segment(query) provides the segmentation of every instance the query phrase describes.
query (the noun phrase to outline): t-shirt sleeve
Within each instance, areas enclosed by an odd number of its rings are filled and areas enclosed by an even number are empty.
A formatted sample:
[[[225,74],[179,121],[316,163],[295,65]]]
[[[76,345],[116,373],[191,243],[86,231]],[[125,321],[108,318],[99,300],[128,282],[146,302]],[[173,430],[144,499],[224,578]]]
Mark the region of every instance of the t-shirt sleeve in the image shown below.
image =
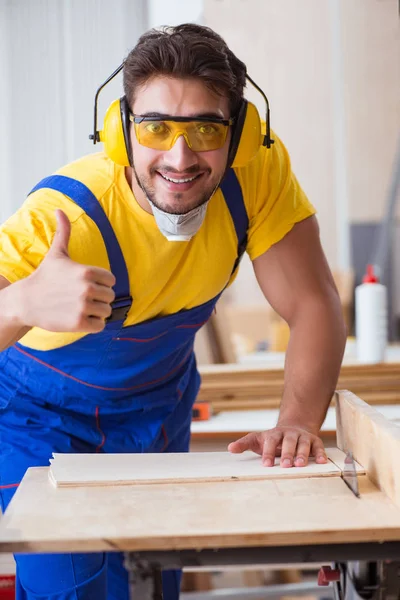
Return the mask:
[[[56,208],[62,208],[70,219],[71,223],[81,215],[81,210],[58,192],[40,190],[29,196],[21,208],[4,223],[0,227],[0,275],[7,279],[11,284],[30,275],[40,264],[50,248],[56,229],[56,221],[55,212]]]
[[[316,213],[315,209],[309,201],[292,171],[288,153],[283,143],[274,132],[273,137],[275,142],[270,149],[265,149],[264,157],[259,164],[259,174],[255,174],[257,182],[255,192],[248,210],[249,214],[249,223],[247,251],[252,261],[264,253],[274,244],[280,241],[293,227],[297,223]]]

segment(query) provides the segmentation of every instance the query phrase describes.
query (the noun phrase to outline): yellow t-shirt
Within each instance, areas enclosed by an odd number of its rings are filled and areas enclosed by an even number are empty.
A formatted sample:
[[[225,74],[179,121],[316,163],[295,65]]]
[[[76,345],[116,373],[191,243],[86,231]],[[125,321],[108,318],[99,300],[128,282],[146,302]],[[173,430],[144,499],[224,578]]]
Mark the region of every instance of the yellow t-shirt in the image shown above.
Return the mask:
[[[238,242],[233,222],[222,192],[218,190],[209,203],[204,221],[198,233],[188,242],[170,242],[161,234],[152,215],[143,210],[137,202],[126,179],[124,168],[114,164],[103,152],[84,157],[60,169],[57,173],[80,180],[96,195],[112,226],[122,250],[128,270],[133,303],[125,323],[129,325],[197,306],[216,296],[230,282],[232,268],[237,255]],[[109,269],[108,257],[102,237],[96,225],[79,206],[59,192],[42,188],[30,195],[19,210],[0,227],[0,274],[11,283],[28,276],[38,267],[50,247],[56,228],[55,209],[61,208],[71,220],[72,228],[69,249],[71,259],[80,263]],[[252,261],[284,237],[296,223],[315,213],[291,170],[289,156],[282,142],[274,135],[275,142],[270,149],[261,148],[256,158],[246,167],[235,169],[241,187],[249,221],[247,251]],[[34,328],[20,340],[26,346],[40,350],[53,349],[71,343],[85,334],[56,333]]]

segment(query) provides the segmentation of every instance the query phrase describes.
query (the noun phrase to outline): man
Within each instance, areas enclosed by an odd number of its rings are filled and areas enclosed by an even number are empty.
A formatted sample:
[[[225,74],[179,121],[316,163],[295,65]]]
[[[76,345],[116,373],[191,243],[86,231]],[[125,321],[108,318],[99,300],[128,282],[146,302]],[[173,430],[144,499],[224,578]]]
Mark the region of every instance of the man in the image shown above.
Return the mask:
[[[4,510],[28,466],[46,466],[52,452],[131,452],[188,451],[192,407],[200,384],[193,353],[193,336],[210,315],[219,296],[235,276],[239,257],[246,247],[264,296],[290,325],[291,334],[286,363],[285,387],[278,424],[273,430],[250,434],[228,446],[231,453],[252,449],[268,467],[280,451],[283,466],[305,466],[311,452],[318,463],[327,461],[319,432],[337,379],[346,338],[339,300],[320,243],[315,213],[291,171],[287,150],[275,134],[273,144],[268,129],[262,146],[253,110],[242,100],[247,70],[215,32],[193,24],[145,33],[124,62],[124,98],[111,108],[102,135],[107,152],[87,156],[67,166],[37,186],[20,209],[0,229],[0,373],[1,497]],[[18,599],[127,598],[127,581],[120,554],[17,556]],[[175,572],[164,573],[164,596],[168,600],[179,596],[179,575]]]

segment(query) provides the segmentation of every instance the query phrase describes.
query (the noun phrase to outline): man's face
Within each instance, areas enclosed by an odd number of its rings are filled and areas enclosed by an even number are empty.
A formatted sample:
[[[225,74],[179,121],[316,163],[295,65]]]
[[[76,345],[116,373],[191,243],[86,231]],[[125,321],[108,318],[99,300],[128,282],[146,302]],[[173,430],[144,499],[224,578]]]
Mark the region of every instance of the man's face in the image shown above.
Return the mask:
[[[130,133],[133,155],[133,167],[137,182],[147,196],[157,207],[166,212],[178,214],[184,214],[208,201],[223,176],[226,167],[230,140],[230,131],[222,148],[216,150],[197,152],[191,150],[183,136],[179,136],[170,150],[162,151],[142,146],[137,140],[134,127],[132,124]],[[159,114],[171,116],[198,117],[204,115],[229,120],[229,98],[215,95],[200,80],[157,76],[136,90],[134,105],[130,107],[135,115]]]

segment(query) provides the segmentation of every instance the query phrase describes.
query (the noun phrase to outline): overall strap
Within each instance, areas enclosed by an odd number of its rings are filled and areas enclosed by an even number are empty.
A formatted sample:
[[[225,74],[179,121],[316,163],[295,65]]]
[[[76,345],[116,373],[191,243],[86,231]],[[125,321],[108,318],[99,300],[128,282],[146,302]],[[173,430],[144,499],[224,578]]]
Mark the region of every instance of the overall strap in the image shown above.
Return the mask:
[[[244,201],[241,187],[237,177],[233,168],[230,168],[227,172],[220,186],[233,221],[238,239],[238,254],[232,270],[232,274],[235,272],[246,249],[247,245],[247,233],[249,222]]]
[[[124,321],[132,304],[132,300],[130,293],[129,277],[124,257],[115,234],[109,221],[104,211],[96,197],[89,188],[79,181],[72,178],[60,175],[53,175],[42,180],[31,190],[30,194],[42,188],[49,188],[62,193],[78,205],[92,219],[99,229],[105,243],[111,270],[116,279],[116,283],[114,287],[115,295],[115,299],[112,305],[112,314],[106,321]]]

